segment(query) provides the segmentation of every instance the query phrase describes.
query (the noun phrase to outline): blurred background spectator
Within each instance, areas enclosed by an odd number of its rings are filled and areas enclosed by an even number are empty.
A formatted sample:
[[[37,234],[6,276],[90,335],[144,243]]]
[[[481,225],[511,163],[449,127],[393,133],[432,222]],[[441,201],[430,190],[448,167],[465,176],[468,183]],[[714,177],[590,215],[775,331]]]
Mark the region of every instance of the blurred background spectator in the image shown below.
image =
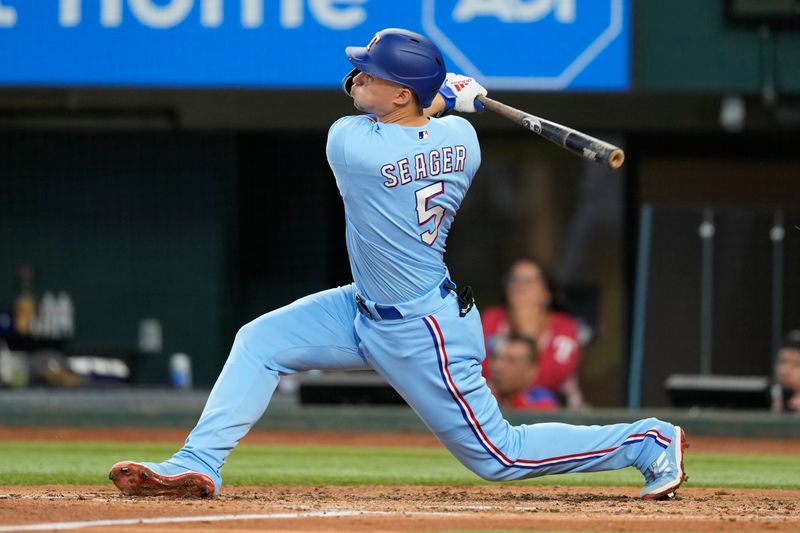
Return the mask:
[[[545,410],[556,410],[559,406],[558,400],[552,392],[538,385],[533,385],[539,372],[538,357],[536,344],[531,338],[516,334],[512,334],[498,341],[496,349],[488,359],[488,365],[490,376],[489,384],[500,406],[518,409]]]
[[[578,380],[578,373],[581,356],[581,348],[578,338],[578,327],[576,321],[567,314],[555,310],[553,284],[540,264],[529,258],[521,258],[513,263],[505,280],[504,305],[487,308],[482,315],[487,354],[496,355],[504,339],[513,336],[520,336],[535,340],[538,356],[538,371],[532,374],[529,386],[531,390],[540,389],[562,396],[567,407],[580,408],[585,404]],[[493,365],[484,363],[484,375],[492,381]]]
[[[789,331],[777,355],[775,370],[775,383],[772,389],[772,410],[777,412],[794,411],[800,411],[800,329]]]

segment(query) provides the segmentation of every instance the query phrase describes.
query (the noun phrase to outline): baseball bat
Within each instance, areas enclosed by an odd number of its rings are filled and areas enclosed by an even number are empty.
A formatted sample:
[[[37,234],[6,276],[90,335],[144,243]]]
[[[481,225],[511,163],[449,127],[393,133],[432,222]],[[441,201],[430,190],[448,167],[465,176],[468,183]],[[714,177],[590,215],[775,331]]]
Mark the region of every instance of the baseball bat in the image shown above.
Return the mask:
[[[573,129],[522,111],[485,96],[478,96],[479,100],[484,104],[485,108],[517,123],[550,141],[588,160],[603,164],[614,170],[619,169],[623,164],[625,157],[624,151],[616,146]]]

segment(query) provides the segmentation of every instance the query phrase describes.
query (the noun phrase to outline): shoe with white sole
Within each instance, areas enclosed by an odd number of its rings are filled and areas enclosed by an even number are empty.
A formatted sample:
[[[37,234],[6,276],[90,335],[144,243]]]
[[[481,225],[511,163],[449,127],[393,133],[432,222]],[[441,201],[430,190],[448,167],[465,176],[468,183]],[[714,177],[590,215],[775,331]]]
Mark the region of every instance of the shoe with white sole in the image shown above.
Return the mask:
[[[646,483],[640,494],[641,498],[647,500],[666,500],[674,497],[677,489],[688,479],[684,467],[685,434],[682,428],[675,426],[675,436],[664,451],[648,468],[644,474]]]
[[[131,496],[159,496],[171,498],[192,498],[203,499],[215,497],[217,490],[213,480],[205,474],[189,470],[169,462],[155,463],[141,463],[129,461],[123,461],[114,465],[109,472],[109,478],[123,494]]]

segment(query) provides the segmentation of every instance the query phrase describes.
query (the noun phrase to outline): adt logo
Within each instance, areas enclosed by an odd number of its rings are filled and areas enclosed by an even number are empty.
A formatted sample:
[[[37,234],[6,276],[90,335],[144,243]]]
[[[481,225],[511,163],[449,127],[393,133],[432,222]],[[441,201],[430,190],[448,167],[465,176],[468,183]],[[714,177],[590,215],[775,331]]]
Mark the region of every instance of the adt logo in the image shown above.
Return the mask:
[[[449,68],[474,77],[491,88],[506,89],[535,89],[556,90],[570,87],[581,74],[581,86],[603,88],[624,88],[627,84],[627,17],[625,11],[629,0],[423,0],[422,24],[425,32],[455,64]],[[586,70],[599,59],[603,60],[603,69]]]

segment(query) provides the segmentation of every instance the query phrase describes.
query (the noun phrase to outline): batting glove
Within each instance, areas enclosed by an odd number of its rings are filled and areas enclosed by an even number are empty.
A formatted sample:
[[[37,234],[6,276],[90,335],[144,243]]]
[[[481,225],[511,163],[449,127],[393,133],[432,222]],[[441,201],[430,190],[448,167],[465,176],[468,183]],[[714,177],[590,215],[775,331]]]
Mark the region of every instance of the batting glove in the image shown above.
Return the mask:
[[[472,78],[452,73],[447,73],[445,81],[439,90],[439,92],[445,102],[445,112],[454,109],[460,112],[467,113],[480,112],[484,111],[484,104],[477,99],[478,96],[483,96],[487,95],[487,90]]]

